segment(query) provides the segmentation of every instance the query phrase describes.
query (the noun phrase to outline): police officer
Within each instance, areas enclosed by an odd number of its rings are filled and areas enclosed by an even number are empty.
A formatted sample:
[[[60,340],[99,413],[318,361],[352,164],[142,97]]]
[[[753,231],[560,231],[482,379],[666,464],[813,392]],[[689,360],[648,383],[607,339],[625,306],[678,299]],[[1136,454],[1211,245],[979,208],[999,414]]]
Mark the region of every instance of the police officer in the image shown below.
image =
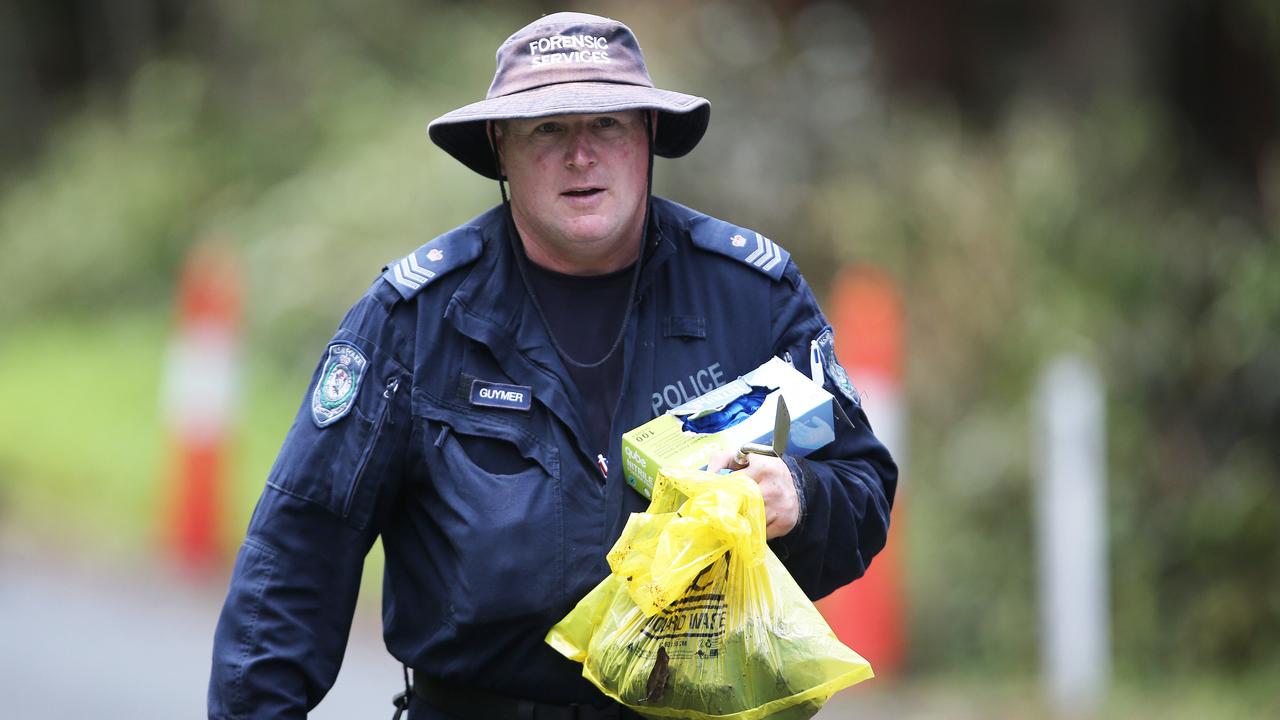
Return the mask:
[[[604,558],[631,513],[642,511],[647,502],[623,481],[620,434],[777,356],[825,383],[843,410],[835,441],[807,459],[752,456],[746,471],[762,486],[770,544],[805,592],[815,599],[860,576],[884,543],[898,471],[886,450],[872,434],[855,391],[835,358],[831,329],[786,249],[759,234],[650,195],[653,156],[680,157],[694,148],[708,126],[707,100],[653,87],[634,34],[617,20],[559,12],[522,28],[501,45],[488,98],[446,114],[429,125],[431,139],[473,171],[498,181],[503,203],[392,263],[347,314],[321,357],[310,388],[269,477],[241,547],[215,636],[208,714],[216,718],[300,718],[320,701],[337,676],[346,644],[365,555],[379,535],[385,548],[384,632],[387,649],[412,672],[414,686],[405,699],[410,718],[633,718],[581,677],[581,668],[544,643],[545,633],[609,572]]]

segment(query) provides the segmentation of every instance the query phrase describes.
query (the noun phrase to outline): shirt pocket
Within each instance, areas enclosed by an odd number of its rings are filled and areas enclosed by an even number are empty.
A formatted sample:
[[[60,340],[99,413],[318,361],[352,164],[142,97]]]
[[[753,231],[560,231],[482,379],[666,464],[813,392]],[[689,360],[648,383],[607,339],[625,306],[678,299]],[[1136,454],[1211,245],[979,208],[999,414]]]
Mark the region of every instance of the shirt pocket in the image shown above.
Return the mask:
[[[424,402],[415,404],[415,412],[427,420],[423,443],[434,501],[429,510],[446,546],[433,560],[446,563],[453,624],[460,625],[484,624],[563,611],[565,587],[564,538],[564,509],[558,448],[536,432],[537,420],[528,416],[505,417],[502,411],[484,411]]]
[[[393,451],[388,436],[389,427],[393,422],[393,402],[402,381],[397,375],[387,378],[367,377],[360,389],[360,399],[346,416],[323,428],[316,427],[310,416],[309,404],[305,401],[266,483],[282,492],[321,506],[356,529],[363,530],[368,526],[374,510],[382,478],[376,476],[386,471],[390,459],[382,457]]]

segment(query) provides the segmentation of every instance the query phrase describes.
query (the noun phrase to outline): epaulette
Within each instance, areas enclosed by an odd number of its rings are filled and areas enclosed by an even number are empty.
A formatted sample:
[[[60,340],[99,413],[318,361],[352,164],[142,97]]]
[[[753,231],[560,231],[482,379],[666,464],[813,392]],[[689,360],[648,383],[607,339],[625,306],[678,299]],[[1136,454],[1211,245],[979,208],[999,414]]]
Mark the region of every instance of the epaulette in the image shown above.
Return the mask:
[[[399,292],[405,300],[412,298],[416,293],[436,279],[453,270],[468,265],[481,255],[483,247],[483,237],[479,227],[466,225],[454,229],[430,241],[411,253],[385,267],[382,277]]]
[[[776,281],[782,278],[790,253],[760,233],[734,225],[706,215],[700,215],[690,221],[689,228],[692,240],[696,247],[733,258],[766,274]]]

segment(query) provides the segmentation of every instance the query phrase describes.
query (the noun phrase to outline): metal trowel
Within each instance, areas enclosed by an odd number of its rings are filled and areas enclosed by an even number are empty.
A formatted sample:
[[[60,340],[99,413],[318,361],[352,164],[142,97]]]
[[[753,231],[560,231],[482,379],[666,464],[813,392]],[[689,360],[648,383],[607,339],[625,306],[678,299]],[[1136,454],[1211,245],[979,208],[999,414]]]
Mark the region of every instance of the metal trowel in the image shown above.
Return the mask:
[[[747,454],[755,454],[776,457],[782,457],[788,446],[790,426],[790,415],[783,396],[779,393],[777,400],[777,407],[773,432],[771,446],[758,443],[747,443],[742,445],[735,455],[730,466],[731,470],[740,470],[748,466]]]

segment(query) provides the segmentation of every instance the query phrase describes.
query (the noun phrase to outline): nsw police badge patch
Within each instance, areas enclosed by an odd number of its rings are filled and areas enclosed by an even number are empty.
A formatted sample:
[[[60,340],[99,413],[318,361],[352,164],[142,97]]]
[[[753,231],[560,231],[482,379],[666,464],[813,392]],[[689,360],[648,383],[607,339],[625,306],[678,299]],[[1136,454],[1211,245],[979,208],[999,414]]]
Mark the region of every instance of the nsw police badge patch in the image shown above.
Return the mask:
[[[318,427],[323,428],[334,423],[346,415],[354,405],[368,362],[363,353],[351,344],[340,342],[331,345],[312,394],[311,407],[313,420]]]
[[[834,336],[832,329],[827,328],[816,338],[811,342],[811,368],[815,364],[821,368],[839,391],[857,406],[860,406],[860,395],[852,383],[846,371],[839,363],[835,355]]]

